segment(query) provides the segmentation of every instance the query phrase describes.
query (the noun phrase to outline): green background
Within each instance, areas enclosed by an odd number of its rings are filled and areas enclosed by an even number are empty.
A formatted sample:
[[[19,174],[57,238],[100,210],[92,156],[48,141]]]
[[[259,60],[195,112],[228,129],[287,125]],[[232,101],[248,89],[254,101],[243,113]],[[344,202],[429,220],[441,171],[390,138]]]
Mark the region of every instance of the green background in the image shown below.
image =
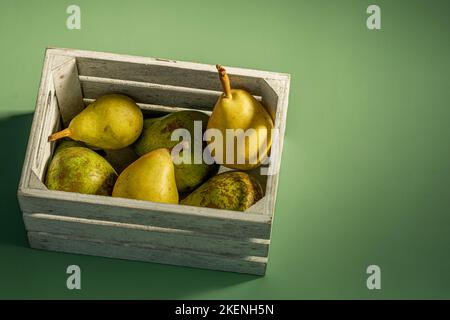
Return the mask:
[[[1,137],[0,298],[151,298],[207,299],[402,298],[450,298],[450,93],[450,18],[450,1],[169,1],[33,1],[1,0],[0,5],[0,131]],[[263,277],[33,250],[29,249],[16,197],[16,191],[31,123],[45,50],[48,45],[243,67],[291,73],[291,89],[285,143],[267,276]],[[82,291],[66,290],[66,266],[76,264],[82,268]],[[369,291],[366,286],[366,267],[372,264],[381,266],[382,290]],[[366,26],[368,4],[379,4],[382,15],[382,30],[370,31]],[[66,7],[77,3],[81,8],[81,30],[66,30]]]

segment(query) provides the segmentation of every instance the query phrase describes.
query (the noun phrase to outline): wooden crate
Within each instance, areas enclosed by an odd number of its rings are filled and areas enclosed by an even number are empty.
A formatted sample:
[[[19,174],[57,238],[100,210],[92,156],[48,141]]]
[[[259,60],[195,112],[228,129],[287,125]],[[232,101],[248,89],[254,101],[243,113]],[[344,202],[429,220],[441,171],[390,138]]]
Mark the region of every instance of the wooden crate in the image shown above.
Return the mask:
[[[123,93],[135,99],[144,112],[172,112],[189,108],[210,113],[222,89],[215,67],[210,65],[96,52],[54,48],[48,48],[46,52],[38,97],[19,188],[18,197],[31,247],[41,249],[203,268],[263,275],[266,269],[278,180],[278,170],[272,175],[261,175],[258,168],[253,172],[262,182],[265,195],[261,200],[245,212],[241,212],[91,195],[48,190],[42,182],[55,145],[46,141],[48,136],[65,125],[90,102],[102,95],[113,92]],[[271,160],[275,169],[279,168],[285,126],[289,87],[289,75],[277,73],[227,67],[233,87],[244,87],[269,107],[275,118],[275,128],[279,129],[278,148],[272,148]]]

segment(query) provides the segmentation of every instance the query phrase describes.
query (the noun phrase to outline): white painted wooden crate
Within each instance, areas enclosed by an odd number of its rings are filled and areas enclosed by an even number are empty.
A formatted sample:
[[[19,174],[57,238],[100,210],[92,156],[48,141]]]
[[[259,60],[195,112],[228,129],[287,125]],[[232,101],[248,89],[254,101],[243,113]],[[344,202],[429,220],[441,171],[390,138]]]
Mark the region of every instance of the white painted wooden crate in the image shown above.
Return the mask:
[[[48,190],[42,182],[55,145],[46,141],[48,136],[65,125],[90,102],[104,94],[116,92],[131,96],[145,112],[172,112],[184,109],[193,109],[207,112],[211,111],[222,89],[215,67],[210,65],[96,52],[50,48],[46,52],[38,98],[18,192],[18,197],[28,235],[30,246],[34,248],[100,256],[179,265],[263,275],[266,269],[279,174],[259,177],[266,195],[261,200],[245,212],[241,212],[91,195]],[[272,160],[277,169],[280,164],[288,102],[289,75],[284,74],[227,67],[233,87],[245,88],[269,106],[275,117],[275,128],[279,129],[279,148],[272,150]],[[259,169],[253,172],[258,176]]]

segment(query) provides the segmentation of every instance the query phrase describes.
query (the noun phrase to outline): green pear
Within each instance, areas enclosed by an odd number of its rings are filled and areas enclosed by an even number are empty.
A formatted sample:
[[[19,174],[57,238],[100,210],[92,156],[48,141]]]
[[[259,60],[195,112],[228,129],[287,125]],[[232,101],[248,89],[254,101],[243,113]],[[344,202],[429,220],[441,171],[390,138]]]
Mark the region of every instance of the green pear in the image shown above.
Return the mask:
[[[189,192],[193,190],[202,183],[217,173],[219,169],[219,166],[215,164],[209,165],[202,160],[202,163],[198,164],[194,163],[195,150],[187,150],[190,154],[191,159],[191,163],[185,163],[175,164],[175,175],[177,187],[180,193],[185,193]],[[180,157],[182,157],[185,151],[180,151]],[[198,157],[202,157],[202,153],[199,152]]]
[[[219,98],[215,106],[208,122],[207,129],[215,129],[221,131],[223,138],[223,145],[215,148],[211,142],[214,134],[213,130],[207,130],[206,139],[210,142],[211,154],[215,158],[216,162],[230,168],[242,170],[249,170],[258,167],[266,157],[270,149],[272,141],[272,136],[271,131],[274,125],[270,114],[265,107],[248,92],[242,89],[231,89],[230,81],[225,69],[221,66],[217,65],[218,70],[224,93]],[[230,137],[226,133],[228,129],[241,130],[248,134],[248,137],[238,150],[238,144],[233,141],[227,141],[227,137]],[[234,147],[234,159],[227,161],[227,148]],[[238,163],[241,158],[243,163]]]
[[[138,155],[142,155],[150,151],[160,148],[171,148],[178,144],[178,141],[172,141],[171,138],[172,132],[177,129],[185,129],[189,131],[192,143],[194,143],[194,121],[202,121],[202,130],[205,130],[208,122],[209,116],[202,112],[185,110],[173,113],[157,118],[149,118],[144,120],[144,129],[141,135],[134,145],[134,149]]]
[[[175,179],[174,165],[169,150],[165,148],[160,148],[145,154],[126,168],[119,176],[114,186],[112,197],[118,197],[157,202],[177,204],[179,200]]]
[[[69,137],[74,140],[83,142],[95,148],[106,149],[122,149],[133,143],[140,136],[143,126],[143,116],[141,110],[132,99],[126,96],[118,94],[109,94],[101,97],[86,107],[83,111],[73,118],[67,128],[49,136],[49,141],[54,141],[64,137]]]
[[[77,146],[78,142],[72,141],[63,141],[56,150],[50,163],[46,174],[45,183],[48,189],[87,194],[104,195],[111,195],[112,189],[117,178],[117,174],[111,165],[101,156],[88,148]]]
[[[144,120],[144,128],[141,136],[134,145],[134,149],[138,155],[143,155],[146,153],[159,148],[172,148],[180,142],[176,141],[171,141],[172,132],[177,129],[184,129],[188,130],[191,136],[191,145],[186,147],[182,152],[190,152],[190,163],[175,164],[175,173],[177,188],[180,193],[190,192],[210,177],[217,173],[219,166],[215,164],[208,165],[203,160],[203,151],[206,146],[202,141],[194,141],[194,121],[201,121],[202,135],[206,127],[209,118],[207,114],[196,111],[180,111],[158,118],[151,118]],[[202,159],[202,163],[196,164],[194,160],[195,155],[197,159]],[[202,147],[198,148],[193,147],[195,143],[200,143]]]
[[[66,148],[73,147],[87,147],[84,143],[77,141],[76,141],[66,138],[59,140],[58,146],[57,147],[55,153],[60,151]]]
[[[244,211],[250,207],[255,203],[262,198],[263,192],[261,186],[257,180],[244,172],[234,171],[228,171],[215,176],[208,180],[180,202],[181,204],[194,206],[214,208],[240,211]]]

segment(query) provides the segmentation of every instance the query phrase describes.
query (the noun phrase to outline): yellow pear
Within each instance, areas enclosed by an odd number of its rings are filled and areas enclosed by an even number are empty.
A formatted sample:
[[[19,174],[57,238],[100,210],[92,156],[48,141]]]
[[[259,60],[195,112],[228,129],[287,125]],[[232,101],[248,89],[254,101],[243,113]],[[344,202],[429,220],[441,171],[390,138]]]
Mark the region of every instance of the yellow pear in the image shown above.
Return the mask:
[[[140,136],[143,126],[143,116],[141,110],[132,99],[126,96],[118,94],[109,94],[101,97],[89,105],[80,113],[71,120],[68,128],[53,134],[49,137],[49,141],[53,141],[65,137],[69,137],[74,140],[83,142],[93,147],[104,149],[110,149],[114,150],[124,148],[133,143]]]
[[[147,153],[128,166],[118,177],[113,189],[112,196],[117,197],[127,198],[157,202],[177,204],[179,198],[176,184],[174,168],[170,152],[165,148],[160,148]]]
[[[260,165],[269,152],[272,142],[271,130],[273,127],[273,121],[269,113],[263,105],[248,92],[242,89],[231,89],[230,81],[225,69],[218,64],[217,67],[224,92],[219,98],[214,108],[207,125],[206,138],[209,143],[209,149],[216,162],[230,168],[242,170],[250,170]],[[216,136],[217,132],[209,129],[217,129],[221,134],[222,138],[218,140]]]

